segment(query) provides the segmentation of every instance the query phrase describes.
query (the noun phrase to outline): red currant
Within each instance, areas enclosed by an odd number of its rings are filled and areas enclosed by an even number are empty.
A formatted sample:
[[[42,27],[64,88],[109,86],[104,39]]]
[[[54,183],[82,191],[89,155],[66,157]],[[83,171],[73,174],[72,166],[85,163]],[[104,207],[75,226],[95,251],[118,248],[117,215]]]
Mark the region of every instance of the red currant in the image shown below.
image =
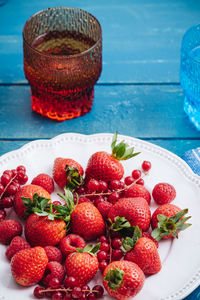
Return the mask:
[[[101,242],[100,249],[102,251],[109,252],[110,248],[109,244],[105,242],[103,242],[102,244]]]
[[[92,192],[91,193],[99,191],[99,182],[97,180],[93,179],[92,179],[88,182],[87,186],[88,190],[88,192]]]
[[[124,182],[120,181],[120,188],[118,189],[124,189],[125,185],[124,186]]]
[[[121,184],[119,180],[112,180],[109,184],[109,188],[113,191],[120,189]]]
[[[113,193],[109,195],[108,200],[110,203],[115,204],[120,198],[120,194],[117,192],[113,192]]]
[[[72,291],[72,298],[80,298],[82,295],[82,289],[79,287],[74,287]]]
[[[74,277],[70,276],[68,277],[66,277],[64,281],[64,286],[67,288],[73,288],[78,285],[77,281]]]
[[[140,178],[141,176],[141,171],[137,169],[138,170],[133,170],[132,175],[132,176],[135,180]]]
[[[45,291],[45,296],[48,298],[52,298],[52,291],[47,291],[46,293]]]
[[[121,239],[117,237],[113,239],[112,242],[112,247],[115,249],[120,249],[120,248],[122,244]]]
[[[105,201],[105,198],[101,196],[97,197],[96,198],[94,201],[94,205],[97,206],[98,206],[98,204]]]
[[[92,288],[92,292],[93,290],[96,297],[97,298],[101,298],[103,296],[104,292],[104,288],[100,285],[96,285]]]
[[[0,196],[4,191],[4,187],[0,182]]]
[[[1,209],[0,210],[0,222],[4,220],[5,220],[6,216],[6,214],[5,210]]]
[[[107,252],[103,251],[100,250],[97,254],[97,257],[99,261],[101,261],[106,260],[108,256]]]
[[[8,174],[3,174],[1,177],[1,182],[3,185],[4,186],[5,186],[10,182],[11,178]]]
[[[58,278],[53,278],[49,281],[48,286],[51,287],[52,289],[56,289],[60,287],[60,282]]]
[[[12,195],[16,194],[17,190],[18,190],[16,185],[15,184],[11,184],[7,187],[6,194],[8,195]]]
[[[24,174],[26,172],[26,168],[22,165],[21,165],[16,168],[17,172],[20,171],[22,171]]]
[[[64,300],[68,300],[72,299],[72,298],[70,294],[66,294],[63,299]]]
[[[118,249],[114,249],[112,252],[112,260],[119,260],[123,257],[123,253],[122,250]]]
[[[134,181],[134,178],[131,176],[129,176],[125,178],[124,181],[127,186],[131,185]]]
[[[12,172],[12,178],[17,175],[17,171],[18,170],[14,169],[10,171]]]
[[[95,294],[94,293],[90,293],[87,297],[88,300],[95,300],[96,298]]]
[[[81,300],[87,300],[87,296],[84,294],[78,299]]]
[[[20,184],[14,180],[13,182],[12,180],[12,185],[16,186],[17,190],[20,188]]]
[[[17,175],[17,176],[19,183],[23,185],[24,184],[28,181],[28,176],[24,173],[21,171],[19,171]]]
[[[45,294],[46,293],[42,293],[40,292],[44,290],[44,288],[43,287],[37,286],[34,290],[33,294],[34,294],[35,297],[39,299],[44,298]]]
[[[57,291],[58,292],[53,293],[52,298],[54,300],[59,300],[63,299],[63,296],[61,292]]]
[[[141,177],[137,182],[137,184],[142,185],[144,185],[144,181]]]
[[[11,179],[12,177],[12,171],[10,170],[6,170],[2,173],[5,174],[6,174],[10,176]]]
[[[99,181],[99,192],[107,192],[108,188],[108,184],[104,181]]]
[[[90,287],[88,285],[84,285],[82,288],[82,293],[87,296],[90,292]]]
[[[147,172],[148,171],[151,169],[151,162],[147,161],[143,161],[142,166],[143,171]]]
[[[80,195],[84,194],[85,190],[84,187],[79,187],[77,191],[78,194]]]
[[[99,268],[101,272],[103,272],[107,266],[108,264],[108,262],[104,260],[102,261],[100,261],[99,264]]]
[[[1,199],[1,201],[3,208],[9,208],[13,206],[13,199],[10,195],[10,197],[5,197]]]
[[[106,236],[100,236],[98,240],[98,242],[103,243],[104,242],[108,242],[108,240]]]

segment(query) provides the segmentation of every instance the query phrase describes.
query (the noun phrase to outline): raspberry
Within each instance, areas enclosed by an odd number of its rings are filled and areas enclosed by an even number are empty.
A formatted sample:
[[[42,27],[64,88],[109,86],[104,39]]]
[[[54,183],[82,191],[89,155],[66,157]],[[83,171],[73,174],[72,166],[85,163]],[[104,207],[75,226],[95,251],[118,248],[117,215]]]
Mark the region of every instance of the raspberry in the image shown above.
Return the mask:
[[[48,263],[44,274],[43,281],[44,285],[47,286],[48,286],[51,279],[56,278],[57,278],[61,283],[64,278],[65,273],[64,269],[62,265],[56,261],[52,261]]]
[[[100,202],[97,206],[97,207],[101,214],[104,219],[107,219],[108,213],[110,209],[113,205],[112,203],[105,201],[104,202]]]
[[[35,185],[36,185],[43,187],[50,195],[54,190],[54,184],[53,179],[47,174],[42,174],[44,173],[37,175],[32,181],[31,183]]]
[[[0,223],[0,243],[7,244],[9,244],[14,237],[16,236],[20,236],[22,233],[22,225],[18,221],[12,220],[5,220],[1,222]]]
[[[126,198],[133,197],[133,198],[137,197],[141,197],[145,199],[148,203],[149,204],[150,204],[151,198],[151,196],[148,190],[143,186],[136,184],[130,187],[126,190],[125,195]]]
[[[70,253],[77,252],[76,248],[80,248],[83,249],[86,245],[86,244],[83,238],[76,234],[69,234],[61,240],[60,245],[60,249],[62,253],[66,258]]]
[[[62,262],[62,254],[60,250],[56,247],[52,246],[48,246],[44,247],[44,249],[47,255],[48,259],[49,262],[54,261],[56,261],[60,263]]]
[[[18,251],[26,249],[31,247],[29,243],[22,237],[18,236],[17,236],[13,238],[9,247],[7,248],[6,253],[5,253],[8,260],[12,260],[11,259]]]
[[[152,196],[153,196],[155,202],[160,205],[166,204],[171,202],[175,199],[176,195],[176,191],[174,187],[171,185],[167,183],[159,183],[157,184],[156,184],[152,192]]]
[[[142,232],[142,237],[145,237],[150,239],[155,243],[157,248],[159,247],[159,245],[158,241],[157,241],[153,238],[149,232]]]

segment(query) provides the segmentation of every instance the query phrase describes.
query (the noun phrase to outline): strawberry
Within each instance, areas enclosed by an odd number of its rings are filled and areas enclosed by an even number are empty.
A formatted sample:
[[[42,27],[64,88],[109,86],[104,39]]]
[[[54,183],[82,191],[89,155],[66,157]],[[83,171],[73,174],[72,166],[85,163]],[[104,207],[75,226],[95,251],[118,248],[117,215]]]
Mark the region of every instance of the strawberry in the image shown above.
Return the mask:
[[[109,292],[110,296],[120,300],[124,300],[137,295],[142,288],[144,283],[145,277],[144,273],[143,272],[138,265],[134,263],[129,261],[124,260],[122,261],[116,261],[109,264],[105,269],[103,273],[103,282],[105,289]]]
[[[46,174],[43,173],[38,175],[32,180],[31,184],[37,185],[43,187],[50,195],[54,190],[54,183],[52,178],[47,174]]]
[[[82,203],[77,205],[71,214],[71,226],[72,232],[81,236],[87,241],[88,240],[93,240],[97,238],[105,233],[105,224],[101,215],[97,208],[92,204],[88,202],[84,202]]]
[[[158,241],[163,238],[164,239],[174,237],[178,238],[178,232],[184,230],[190,226],[192,225],[188,223],[184,223],[192,217],[188,216],[190,217],[184,217],[184,216],[188,211],[188,209],[181,210],[178,206],[171,204],[164,204],[160,206],[154,211],[154,212],[152,216],[151,223],[152,229],[154,229],[152,232],[152,237],[156,240]]]
[[[158,249],[159,245],[158,241],[155,240],[152,236],[150,232],[142,232],[142,237],[145,237],[151,239],[155,244]]]
[[[47,216],[40,216],[36,214],[31,214],[26,221],[25,228],[25,235],[28,242],[33,246],[53,246],[59,243],[61,239],[65,236],[67,231],[66,227],[66,223],[63,220],[55,218],[54,220],[50,220]]]
[[[160,205],[166,204],[171,202],[175,199],[176,195],[176,191],[174,187],[171,185],[167,183],[157,183],[153,189],[152,194],[155,202]]]
[[[78,285],[82,287],[92,280],[92,279],[96,274],[98,270],[99,265],[98,260],[95,254],[99,249],[100,244],[97,244],[94,248],[92,245],[88,245],[83,249],[79,249],[77,250],[81,252],[75,252],[69,255],[68,256],[65,262],[65,267],[67,275],[67,276],[71,276],[75,278]]]
[[[11,259],[15,254],[21,250],[27,249],[30,248],[30,245],[23,237],[17,236],[13,238],[9,247],[7,248],[6,253],[5,253],[8,260],[12,260]]]
[[[129,225],[132,226],[139,226],[139,227],[142,231],[146,231],[149,227],[150,224],[151,214],[149,206],[147,202],[144,198],[138,197],[134,198],[121,198],[117,203],[113,205],[109,211],[108,216],[108,217],[112,223],[112,228],[110,229],[116,229],[117,223],[119,223],[122,221],[128,221]]]
[[[145,275],[146,274],[154,274],[158,273],[161,269],[161,261],[155,244],[151,239],[144,237],[140,237],[142,238],[138,239],[133,249],[126,254],[124,258],[126,260],[131,261],[135,263],[141,268]]]
[[[13,257],[11,261],[11,271],[13,276],[17,283],[23,286],[29,286],[34,285],[39,282],[42,278],[44,274],[48,261],[48,259],[46,253],[44,249],[40,247],[37,247],[33,248],[22,250],[16,253]]]
[[[56,247],[52,246],[48,246],[44,247],[44,249],[47,255],[48,259],[49,262],[53,261],[57,261],[57,262],[61,263],[63,258],[62,259],[62,254],[60,250]]]
[[[117,140],[117,134],[116,132],[111,143],[112,154],[108,154],[108,153],[103,151],[94,153],[90,158],[87,165],[86,172],[86,179],[93,178],[98,180],[102,180],[108,182],[114,180],[119,180],[123,177],[124,173],[124,169],[121,163],[120,164],[120,160],[126,160],[137,155],[138,153],[133,153],[134,149],[135,148],[128,148],[128,145],[122,141],[117,145],[116,146]]]
[[[124,197],[130,198],[130,197],[134,198],[135,197],[140,197],[144,198],[147,202],[149,205],[151,200],[151,195],[147,189],[143,186],[138,184],[136,184],[131,186],[125,191],[125,193]]]
[[[66,258],[70,253],[77,252],[76,248],[78,248],[83,249],[86,245],[86,244],[83,238],[80,236],[76,234],[69,234],[60,241],[60,245],[59,246],[62,253]]]
[[[55,261],[50,261],[52,262],[48,262],[48,263],[45,270],[44,276],[42,281],[45,286],[49,286],[48,285],[52,278],[57,278],[61,283],[64,278],[65,272],[63,267],[59,262]]]
[[[112,203],[105,201],[101,202],[97,205],[97,207],[101,214],[104,220],[106,220],[108,216],[109,211],[113,205]]]
[[[54,159],[53,174],[53,178],[58,185],[63,188],[66,186],[72,188],[77,185],[77,181],[81,185],[83,181],[82,177],[84,172],[82,166],[77,162],[72,159],[64,158],[59,158],[61,157]]]
[[[28,214],[26,214],[26,207],[23,202],[22,197],[31,199],[30,200],[30,202],[33,202],[33,196],[34,194],[38,194],[39,196],[51,199],[51,198],[48,192],[43,188],[39,186],[30,184],[22,187],[21,187],[15,195],[14,200],[14,209],[17,215],[21,218],[27,218],[28,216]]]
[[[0,243],[4,244],[6,245],[10,243],[12,239],[16,236],[20,236],[22,233],[22,225],[17,221],[13,220],[9,219],[11,220],[5,220],[1,222],[0,223]]]

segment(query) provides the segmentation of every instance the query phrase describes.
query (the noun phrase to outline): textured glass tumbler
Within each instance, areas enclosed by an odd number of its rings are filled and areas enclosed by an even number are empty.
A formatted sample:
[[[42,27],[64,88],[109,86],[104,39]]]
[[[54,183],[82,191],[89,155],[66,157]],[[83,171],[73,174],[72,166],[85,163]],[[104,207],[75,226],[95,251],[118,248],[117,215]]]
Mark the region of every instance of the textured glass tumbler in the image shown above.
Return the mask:
[[[59,121],[75,118],[85,114],[91,110],[94,96],[94,85],[100,76],[102,68],[102,33],[100,24],[96,18],[87,12],[77,8],[59,7],[45,9],[39,12],[34,15],[25,23],[23,31],[24,67],[24,73],[31,86],[31,91],[32,109],[40,114]]]
[[[200,24],[192,27],[184,34],[182,42],[181,51],[180,77],[180,82],[185,94],[184,109],[190,120],[195,125],[198,130],[200,130]]]

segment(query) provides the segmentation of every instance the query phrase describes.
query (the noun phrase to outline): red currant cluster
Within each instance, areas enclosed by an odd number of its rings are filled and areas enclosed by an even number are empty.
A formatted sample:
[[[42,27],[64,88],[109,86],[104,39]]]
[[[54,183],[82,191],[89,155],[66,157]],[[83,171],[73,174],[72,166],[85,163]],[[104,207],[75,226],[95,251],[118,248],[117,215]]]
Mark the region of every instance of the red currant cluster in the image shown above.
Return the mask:
[[[18,166],[16,169],[10,170],[5,170],[0,178],[0,222],[4,220],[6,216],[5,208],[9,208],[13,206],[13,202],[14,196],[17,192],[19,190],[20,186],[25,184],[28,180],[28,176],[26,175],[26,171],[25,167],[21,165],[22,166]]]
[[[104,288],[100,285],[95,285],[92,289],[87,285],[80,287],[74,277],[66,277],[62,285],[59,280],[56,278],[52,278],[49,282],[48,287],[37,286],[34,290],[33,294],[36,298],[40,299],[45,297],[50,298],[54,300],[81,299],[79,300],[94,300],[103,296],[104,292]]]
[[[121,248],[122,244],[122,242],[120,238],[119,237],[115,237],[112,239],[108,238],[105,236],[101,236],[98,240],[98,241],[101,245],[100,244],[100,248],[97,254],[97,256],[99,263],[99,269],[100,269],[102,273],[104,270],[111,261],[113,261],[120,260],[124,255],[124,253]]]

